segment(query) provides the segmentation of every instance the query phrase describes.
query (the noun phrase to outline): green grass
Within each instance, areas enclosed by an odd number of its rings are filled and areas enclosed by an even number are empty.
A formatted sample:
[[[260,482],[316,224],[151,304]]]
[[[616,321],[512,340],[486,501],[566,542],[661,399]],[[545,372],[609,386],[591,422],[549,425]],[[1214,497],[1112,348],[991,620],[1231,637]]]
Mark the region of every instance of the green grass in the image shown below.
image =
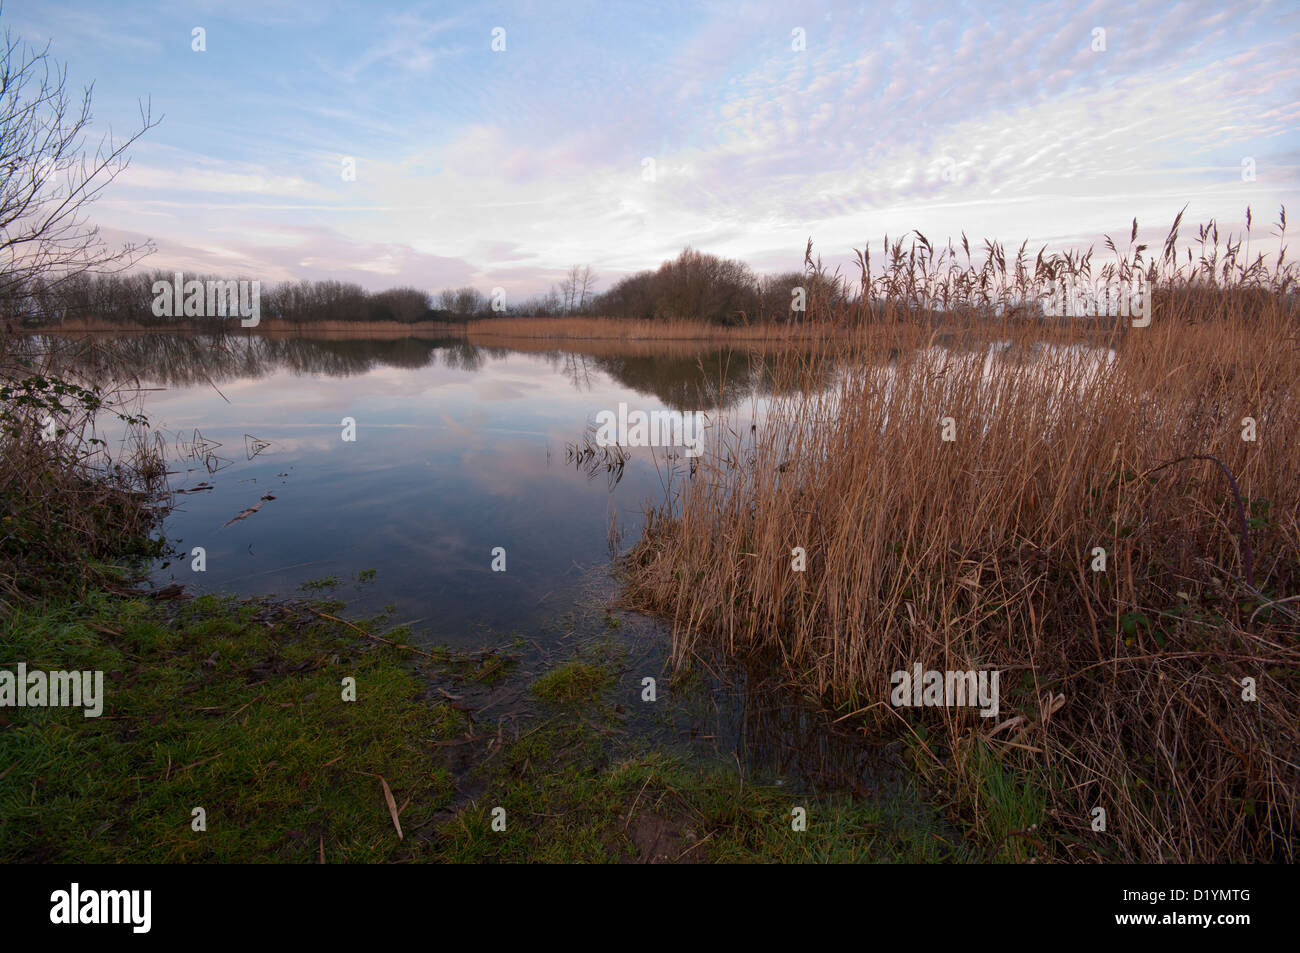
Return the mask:
[[[160,605],[98,597],[81,606],[38,612],[20,610],[3,621],[6,659],[24,659],[30,667],[104,670],[106,703],[102,718],[85,719],[80,709],[0,709],[0,858],[5,860],[102,862],[299,861],[327,860],[354,862],[409,859],[427,855],[429,845],[417,834],[451,798],[451,776],[429,758],[429,742],[445,737],[458,727],[445,706],[423,702],[421,681],[396,649],[368,644],[258,604],[203,597],[181,608],[172,621]],[[401,819],[407,839],[397,839],[377,775],[385,778],[399,804],[411,800]],[[191,830],[191,812],[199,806],[207,812],[207,832]],[[342,701],[342,678],[356,678],[357,701]]]
[[[1024,834],[1036,831],[1048,814],[1048,787],[1041,770],[1010,769],[1000,765],[987,748],[973,744],[973,772],[978,788],[977,799],[982,815],[981,821],[987,830],[989,841],[994,845],[998,859],[1019,863],[1029,860],[1034,853],[1032,843],[1023,839]]]
[[[430,660],[367,639],[358,632],[276,603],[203,596],[185,604],[92,595],[80,602],[17,610],[0,620],[5,661],[25,660],[30,668],[104,671],[104,716],[87,720],[80,709],[0,708],[0,860],[8,862],[320,862],[497,862],[809,862],[928,861],[961,857],[961,847],[903,821],[905,805],[842,795],[815,795],[742,779],[735,764],[711,763],[628,736],[611,696],[622,662],[616,649],[587,650],[538,677],[530,687],[541,703],[532,716],[502,727],[495,717],[443,701],[439,683],[459,688],[529,677],[515,671],[513,657],[491,650],[466,655],[438,649]],[[394,829],[380,777],[393,793],[404,837]],[[342,680],[356,678],[357,701],[344,702]],[[807,810],[807,830],[792,830],[794,807]],[[192,810],[205,809],[207,831],[192,830]],[[493,830],[494,808],[505,809],[505,831]]]

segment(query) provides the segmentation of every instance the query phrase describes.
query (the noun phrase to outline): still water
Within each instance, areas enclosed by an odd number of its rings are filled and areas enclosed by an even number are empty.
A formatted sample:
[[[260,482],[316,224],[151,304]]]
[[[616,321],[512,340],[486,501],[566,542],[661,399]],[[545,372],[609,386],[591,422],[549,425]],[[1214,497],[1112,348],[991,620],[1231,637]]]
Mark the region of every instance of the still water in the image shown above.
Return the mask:
[[[142,408],[167,449],[176,506],[165,523],[166,534],[182,554],[203,547],[207,571],[193,573],[191,556],[155,571],[154,583],[181,582],[195,590],[276,596],[301,595],[301,585],[327,576],[349,581],[365,570],[376,570],[374,584],[341,589],[351,612],[366,614],[387,606],[430,641],[476,647],[522,631],[530,635],[607,574],[613,553],[635,541],[645,504],[663,499],[670,473],[688,464],[680,449],[633,449],[622,468],[576,467],[569,454],[602,409],[705,411],[763,399],[759,363],[749,355],[707,350],[676,357],[648,357],[476,348],[457,341],[189,339],[135,341],[134,368],[143,390]]]
[[[585,636],[620,640],[626,660],[614,693],[626,707],[628,733],[714,757],[771,781],[900,795],[921,826],[935,823],[915,797],[893,746],[864,738],[769,676],[716,658],[705,663],[690,696],[669,690],[662,705],[637,705],[643,675],[668,676],[670,633],[663,623],[617,609],[613,562],[637,540],[646,506],[663,503],[690,468],[681,448],[631,448],[622,466],[575,465],[569,450],[582,444],[600,412],[618,410],[702,412],[713,422],[721,410],[761,419],[770,393],[769,358],[758,352],[693,345],[614,343],[480,347],[458,339],[324,339],[150,334],[59,343],[75,376],[104,388],[126,387],[166,455],[175,505],[163,526],[175,553],[153,570],[153,585],[184,584],[189,591],[287,598],[342,598],[350,618],[388,612],[386,626],[410,625],[414,641],[466,649],[511,646],[522,651],[519,678],[484,703],[526,706],[529,680],[569,656]],[[824,391],[836,378],[831,362],[813,362],[808,382]],[[196,547],[204,550],[205,572],[192,571]],[[303,586],[329,577],[340,585],[323,590]]]

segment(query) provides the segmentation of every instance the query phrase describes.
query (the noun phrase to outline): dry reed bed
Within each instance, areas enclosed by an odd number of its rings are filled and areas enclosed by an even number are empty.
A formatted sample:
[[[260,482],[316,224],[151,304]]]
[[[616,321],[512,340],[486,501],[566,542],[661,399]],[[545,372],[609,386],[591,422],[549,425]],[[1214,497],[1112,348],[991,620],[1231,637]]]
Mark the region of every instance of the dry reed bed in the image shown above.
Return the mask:
[[[1294,298],[1281,281],[1271,288],[1213,288],[1174,273],[1161,292],[1152,326],[1110,335],[1110,350],[1070,346],[1071,329],[974,321],[944,348],[926,327],[892,321],[851,342],[826,346],[853,368],[828,395],[774,397],[759,428],[718,426],[714,444],[672,504],[649,513],[644,537],[628,561],[628,602],[673,618],[678,657],[713,650],[770,657],[805,685],[852,709],[867,731],[924,721],[945,730],[916,745],[923,759],[947,780],[971,826],[989,829],[985,780],[990,756],[1046,791],[1046,812],[1037,828],[1002,832],[1004,856],[1155,861],[1295,860],[1300,789],[1300,641],[1300,343]],[[903,713],[889,705],[890,675],[915,663],[937,670],[1001,669],[1000,716],[985,720],[967,707]],[[1217,462],[1188,455],[1212,456],[1230,472],[1242,497],[1248,547],[1242,541],[1236,494]],[[794,547],[807,550],[807,570],[791,571]],[[1096,807],[1107,811],[1106,833],[1090,829]],[[1096,546],[1106,549],[1106,571],[1092,571]],[[1244,417],[1254,418],[1257,440],[1242,440]],[[1254,679],[1258,701],[1243,701],[1244,678]],[[793,383],[802,371],[794,362],[777,373]],[[944,441],[942,418],[952,418],[956,440]]]
[[[705,341],[725,344],[735,342],[796,343],[824,337],[824,329],[800,325],[759,324],[728,326],[688,320],[643,320],[597,317],[528,318],[495,318],[468,322],[467,333],[472,342],[483,343],[492,338],[567,340],[615,340],[633,342],[650,342]]]

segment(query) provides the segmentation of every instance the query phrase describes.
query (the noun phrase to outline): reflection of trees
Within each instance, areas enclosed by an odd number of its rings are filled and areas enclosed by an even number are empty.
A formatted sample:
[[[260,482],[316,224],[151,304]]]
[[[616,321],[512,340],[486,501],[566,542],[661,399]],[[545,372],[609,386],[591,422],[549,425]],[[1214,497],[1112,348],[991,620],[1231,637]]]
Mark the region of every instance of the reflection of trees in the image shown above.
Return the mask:
[[[463,341],[453,341],[442,352],[443,363],[449,368],[470,371],[479,371],[486,360],[485,349],[474,346]]]
[[[719,350],[701,353],[697,358],[664,358],[616,356],[596,359],[595,364],[617,381],[641,393],[655,396],[667,407],[680,410],[711,410],[729,407],[752,393],[757,363],[747,354]]]
[[[177,386],[260,378],[283,370],[296,375],[343,377],[359,375],[381,366],[414,369],[431,365],[440,353],[445,367],[473,372],[480,370],[489,358],[502,359],[516,352],[507,347],[473,345],[460,338],[272,338],[158,333],[106,338],[21,337],[14,342],[30,356],[49,352],[54,373],[66,373],[101,387],[137,379],[146,385]],[[753,393],[770,393],[784,363],[798,364],[801,382],[821,388],[829,384],[834,370],[830,361],[787,350],[764,355],[752,350],[715,348],[685,356],[624,354],[592,355],[557,349],[536,353],[580,391],[590,390],[599,374],[679,411],[728,409]]]
[[[621,383],[643,394],[653,395],[670,408],[681,410],[719,410],[731,407],[752,394],[771,393],[774,376],[781,376],[782,364],[796,361],[801,369],[799,380],[802,386],[810,384],[819,389],[830,384],[834,368],[831,361],[792,351],[764,355],[748,350],[716,349],[702,352],[693,358],[609,357],[596,359],[596,366]]]
[[[377,366],[385,366],[413,369],[427,366],[434,362],[436,350],[444,341],[408,337],[392,339],[309,339],[297,338],[271,342],[280,345],[294,345],[290,358],[284,361],[284,366],[292,371],[312,365],[310,372],[333,376],[364,373]]]
[[[147,334],[110,338],[69,339],[36,337],[23,338],[20,345],[31,354],[49,352],[56,372],[72,374],[85,381],[102,386],[136,378],[147,383],[169,386],[258,378],[281,371],[302,375],[341,377],[363,374],[378,366],[417,368],[431,364],[438,349],[452,343],[455,339],[334,339],[243,337],[200,335]]]
[[[566,352],[562,356],[562,373],[578,391],[591,391],[591,374],[596,368],[594,359],[587,355]],[[555,362],[551,360],[552,366],[555,366]]]

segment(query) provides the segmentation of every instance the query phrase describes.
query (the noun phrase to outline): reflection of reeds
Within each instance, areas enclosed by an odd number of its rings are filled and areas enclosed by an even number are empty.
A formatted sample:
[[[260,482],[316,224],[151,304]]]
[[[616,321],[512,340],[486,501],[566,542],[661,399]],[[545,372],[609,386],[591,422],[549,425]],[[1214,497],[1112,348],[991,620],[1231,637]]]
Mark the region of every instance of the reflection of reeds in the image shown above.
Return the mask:
[[[1100,351],[1070,346],[1078,323],[1009,322],[994,314],[939,336],[927,324],[921,287],[897,285],[897,298],[873,303],[877,317],[892,316],[861,337],[825,343],[846,373],[829,395],[811,393],[801,380],[808,364],[792,358],[779,367],[767,416],[759,428],[721,426],[695,480],[682,481],[670,505],[653,510],[629,563],[628,602],[672,617],[679,658],[700,646],[774,659],[798,682],[844,703],[864,729],[922,722],[932,729],[916,750],[950,782],[957,811],[1008,856],[1150,861],[1293,861],[1300,852],[1300,725],[1300,628],[1294,599],[1300,592],[1300,325],[1290,265],[1271,275],[1218,258],[1214,274],[1173,268],[1167,254],[1151,327],[1124,329],[1112,321]],[[1001,715],[993,723],[956,707],[901,713],[890,705],[891,674],[918,661],[937,670],[1001,669]],[[998,826],[989,792],[1007,773],[1046,792],[1032,833]],[[1248,570],[1236,499],[1217,462],[1241,489],[1254,569]],[[1095,806],[1111,819],[1104,839],[1089,828]],[[852,305],[815,315],[825,323],[849,322]],[[806,570],[792,571],[794,548],[806,550]],[[1245,417],[1255,420],[1257,440],[1242,439]],[[970,315],[988,300],[970,286]],[[1093,571],[1096,548],[1105,549],[1106,570]],[[941,439],[945,417],[956,427],[954,442]]]

